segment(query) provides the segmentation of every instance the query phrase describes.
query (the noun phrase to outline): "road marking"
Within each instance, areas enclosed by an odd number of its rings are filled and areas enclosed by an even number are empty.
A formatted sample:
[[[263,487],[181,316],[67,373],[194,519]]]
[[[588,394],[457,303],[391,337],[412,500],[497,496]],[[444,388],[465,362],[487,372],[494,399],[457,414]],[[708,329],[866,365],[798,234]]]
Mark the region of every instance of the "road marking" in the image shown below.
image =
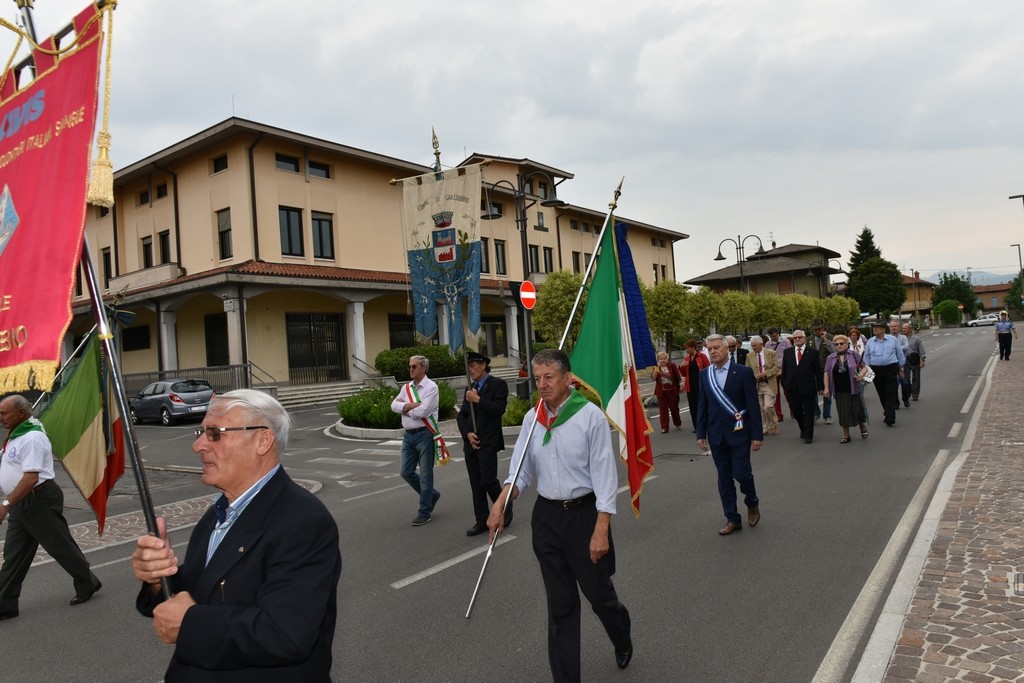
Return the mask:
[[[382,441],[376,445],[383,446],[401,446],[403,442],[400,438],[399,440],[390,440]]]
[[[376,461],[353,459],[326,457],[310,459],[306,462],[313,463],[321,463],[343,465],[353,464],[358,465],[363,465],[371,467],[380,467],[392,464],[386,461]]]
[[[467,552],[399,581],[390,584],[390,588],[400,589],[440,572],[464,561],[486,552],[490,546],[488,545]],[[495,546],[501,545],[518,537],[511,535],[503,535],[495,542]]]
[[[357,496],[351,498],[343,499],[342,502],[348,502],[396,490],[405,488],[407,484],[400,485],[381,490],[368,493]]]
[[[962,427],[962,423],[956,421],[952,426],[946,438],[956,438],[958,437]]]
[[[346,452],[349,453],[354,453],[370,455],[375,455],[396,456],[400,454],[399,452],[392,449],[372,448],[358,448]]]
[[[995,356],[992,356],[986,364],[979,378],[975,383],[969,395],[960,411],[961,414],[965,414],[969,412],[976,396],[978,392],[983,385],[982,381],[989,369],[993,364],[995,360]]]

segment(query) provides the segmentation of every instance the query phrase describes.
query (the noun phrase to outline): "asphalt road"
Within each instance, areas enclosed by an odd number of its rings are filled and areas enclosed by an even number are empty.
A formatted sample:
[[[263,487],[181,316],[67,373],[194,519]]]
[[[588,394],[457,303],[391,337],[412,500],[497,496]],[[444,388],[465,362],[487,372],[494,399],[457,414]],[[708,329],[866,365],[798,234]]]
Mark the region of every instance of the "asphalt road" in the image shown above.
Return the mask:
[[[814,444],[805,446],[788,418],[753,461],[761,504],[762,524],[725,538],[716,535],[723,522],[711,459],[700,455],[684,414],[684,430],[661,435],[654,415],[655,476],[647,481],[638,520],[630,513],[628,493],[620,493],[613,530],[617,556],[616,585],[633,618],[635,657],[625,673],[615,668],[612,649],[595,617],[585,608],[582,627],[585,681],[810,681],[860,592],[931,465],[942,449],[956,454],[969,414],[961,412],[986,361],[994,351],[991,328],[955,330],[927,336],[928,358],[921,401],[899,411],[895,428],[884,427],[877,398],[869,388],[870,439],[841,445],[839,425],[817,425]],[[515,521],[495,551],[471,619],[464,617],[487,543],[463,534],[473,521],[462,459],[436,470],[436,486],[443,494],[430,524],[413,529],[417,496],[398,476],[398,441],[347,441],[333,432],[334,412],[329,406],[295,413],[296,428],[284,463],[293,478],[309,481],[339,521],[344,565],[339,594],[339,626],[335,641],[334,679],[357,681],[548,681],[544,591],[530,544],[529,518],[533,492],[517,504]],[[133,608],[137,587],[127,563],[132,541],[113,539],[87,553],[105,587],[91,602],[71,609],[67,603],[73,593],[69,578],[51,561],[32,567],[21,598],[21,617],[0,623],[5,681],[158,681],[171,653]],[[189,426],[141,426],[138,436],[157,506],[210,494],[199,482]],[[130,473],[111,498],[111,515],[132,515],[138,508]],[[90,514],[64,478],[70,523],[85,523]],[[183,552],[191,527],[176,530],[171,539]]]

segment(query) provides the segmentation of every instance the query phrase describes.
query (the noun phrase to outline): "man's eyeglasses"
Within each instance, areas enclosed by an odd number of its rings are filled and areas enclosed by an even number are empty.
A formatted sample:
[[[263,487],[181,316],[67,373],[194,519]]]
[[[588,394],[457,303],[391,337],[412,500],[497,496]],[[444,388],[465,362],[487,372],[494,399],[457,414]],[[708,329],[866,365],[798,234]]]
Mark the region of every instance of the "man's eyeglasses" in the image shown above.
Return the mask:
[[[205,434],[208,441],[213,442],[219,441],[224,432],[239,431],[247,431],[265,429],[270,429],[266,426],[225,427],[219,427],[215,426],[211,427],[199,428],[193,431],[196,439]]]

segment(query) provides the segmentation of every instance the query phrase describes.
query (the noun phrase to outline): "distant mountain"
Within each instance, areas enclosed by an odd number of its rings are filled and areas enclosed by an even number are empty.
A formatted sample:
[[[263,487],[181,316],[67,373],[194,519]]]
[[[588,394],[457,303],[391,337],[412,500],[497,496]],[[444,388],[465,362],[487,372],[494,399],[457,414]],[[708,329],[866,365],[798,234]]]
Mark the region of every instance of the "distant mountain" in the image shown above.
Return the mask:
[[[921,279],[938,284],[942,273],[953,273],[969,279],[973,284],[980,285],[991,285],[1011,282],[1017,274],[1003,274],[974,270],[970,271],[962,270],[949,270],[945,271],[940,271],[927,276],[923,275]]]

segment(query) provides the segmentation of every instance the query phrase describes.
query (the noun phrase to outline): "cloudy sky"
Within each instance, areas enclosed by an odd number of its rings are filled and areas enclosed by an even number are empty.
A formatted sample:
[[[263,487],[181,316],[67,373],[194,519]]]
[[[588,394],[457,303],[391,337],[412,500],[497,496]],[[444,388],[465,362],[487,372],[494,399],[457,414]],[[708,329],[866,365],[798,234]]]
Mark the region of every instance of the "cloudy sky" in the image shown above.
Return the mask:
[[[691,0],[580,0],[459,3],[243,0],[120,0],[115,18],[112,129],[114,166],[118,169],[233,115],[424,164],[432,163],[431,125],[442,140],[443,164],[454,165],[473,152],[533,159],[576,174],[558,190],[566,201],[601,209],[625,175],[619,214],[689,234],[675,249],[680,280],[711,271],[721,239],[756,235],[767,243],[817,243],[842,253],[844,265],[862,226],[870,226],[885,258],[924,275],[943,270],[975,270],[1013,276],[1019,265],[1015,242],[1024,242],[1024,204],[1006,197],[1024,193],[1024,4],[1016,0],[957,1]],[[35,25],[40,36],[54,32],[85,4],[80,0],[36,0]],[[18,10],[11,1],[1,16],[15,21]]]

